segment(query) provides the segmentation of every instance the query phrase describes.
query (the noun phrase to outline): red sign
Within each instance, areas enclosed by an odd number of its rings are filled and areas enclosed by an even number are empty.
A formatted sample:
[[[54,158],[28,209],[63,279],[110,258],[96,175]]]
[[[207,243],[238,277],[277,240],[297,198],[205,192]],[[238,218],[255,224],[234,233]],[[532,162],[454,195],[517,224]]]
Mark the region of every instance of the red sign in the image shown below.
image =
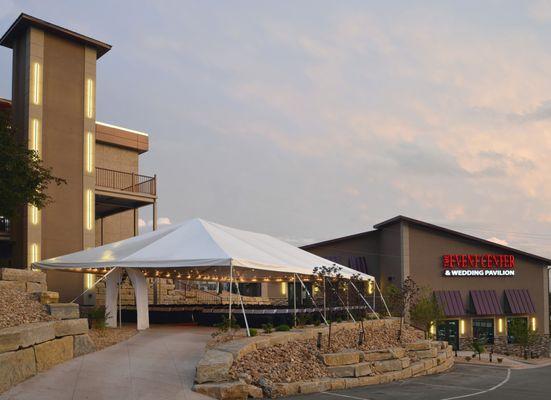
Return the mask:
[[[444,270],[444,276],[514,276],[515,259],[514,255],[500,254],[447,254],[442,256],[442,266]]]

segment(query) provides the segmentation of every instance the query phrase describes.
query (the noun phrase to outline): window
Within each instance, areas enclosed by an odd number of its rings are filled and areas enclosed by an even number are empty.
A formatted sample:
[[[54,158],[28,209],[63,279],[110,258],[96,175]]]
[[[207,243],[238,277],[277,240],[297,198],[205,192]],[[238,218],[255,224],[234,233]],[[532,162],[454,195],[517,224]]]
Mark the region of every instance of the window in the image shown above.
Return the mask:
[[[494,319],[473,319],[473,338],[480,339],[485,339],[488,344],[494,344]]]

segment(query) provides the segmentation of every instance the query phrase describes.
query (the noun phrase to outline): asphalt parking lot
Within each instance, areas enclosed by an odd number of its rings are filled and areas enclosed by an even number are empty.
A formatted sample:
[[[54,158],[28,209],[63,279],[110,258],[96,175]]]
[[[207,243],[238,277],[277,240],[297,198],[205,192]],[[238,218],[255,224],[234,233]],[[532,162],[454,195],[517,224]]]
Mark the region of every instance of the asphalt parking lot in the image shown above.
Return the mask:
[[[518,370],[510,370],[505,368],[456,364],[450,372],[442,374],[421,377],[403,381],[382,385],[291,397],[295,399],[311,400],[315,399],[330,400],[346,399],[369,400],[404,399],[413,400],[448,400],[470,398],[509,400],[517,399],[530,400],[549,399],[551,391],[551,367],[547,367]]]

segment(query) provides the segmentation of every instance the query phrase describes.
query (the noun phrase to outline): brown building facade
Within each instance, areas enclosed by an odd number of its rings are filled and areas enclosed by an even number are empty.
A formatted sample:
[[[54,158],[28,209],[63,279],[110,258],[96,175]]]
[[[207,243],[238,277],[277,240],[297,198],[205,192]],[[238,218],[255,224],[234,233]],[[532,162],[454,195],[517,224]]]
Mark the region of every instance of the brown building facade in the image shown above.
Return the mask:
[[[549,269],[551,260],[448,229],[406,217],[399,216],[374,226],[375,230],[304,246],[303,249],[374,276],[382,290],[389,284],[399,285],[409,276],[420,286],[431,287],[447,319],[435,328],[435,334],[461,347],[466,347],[473,337],[485,337],[491,343],[507,342],[508,326],[516,319],[523,321],[533,330],[549,336]]]
[[[18,139],[39,155],[45,166],[51,167],[55,176],[65,179],[68,184],[47,188],[53,202],[40,211],[31,205],[23,208],[17,217],[10,221],[0,217],[0,263],[12,267],[29,267],[32,263],[41,259],[50,258],[130,237],[138,233],[138,208],[151,204],[156,215],[156,177],[139,175],[139,155],[147,151],[149,146],[148,134],[96,121],[96,61],[111,49],[110,45],[22,13],[1,38],[0,44],[13,50],[12,100],[1,99],[0,106],[10,111]],[[85,275],[51,271],[47,273],[49,289],[59,292],[63,301],[69,301],[83,292],[84,288],[92,283],[93,277]]]

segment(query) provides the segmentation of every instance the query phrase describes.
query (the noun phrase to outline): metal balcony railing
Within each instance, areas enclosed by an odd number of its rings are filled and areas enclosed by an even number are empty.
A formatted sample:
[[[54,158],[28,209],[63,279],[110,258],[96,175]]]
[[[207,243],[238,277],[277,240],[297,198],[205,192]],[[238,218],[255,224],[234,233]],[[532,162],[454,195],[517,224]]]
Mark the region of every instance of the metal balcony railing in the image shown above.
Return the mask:
[[[143,194],[156,195],[156,176],[148,176],[132,173],[113,170],[104,168],[96,167],[96,186]]]

